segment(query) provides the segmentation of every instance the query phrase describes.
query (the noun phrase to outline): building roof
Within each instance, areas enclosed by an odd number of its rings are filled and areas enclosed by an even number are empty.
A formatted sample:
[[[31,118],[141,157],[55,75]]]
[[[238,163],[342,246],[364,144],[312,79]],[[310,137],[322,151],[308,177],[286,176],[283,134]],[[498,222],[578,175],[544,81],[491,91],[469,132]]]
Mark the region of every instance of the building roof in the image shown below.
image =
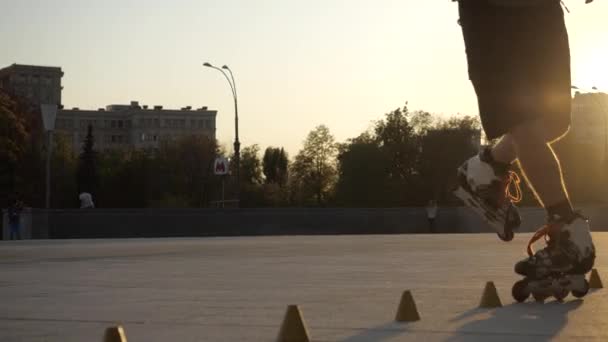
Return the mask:
[[[61,77],[63,74],[61,67],[45,66],[32,65],[18,64],[14,63],[7,67],[0,69],[0,76],[7,74],[18,72],[37,72],[50,73],[48,72],[57,73],[61,73]]]

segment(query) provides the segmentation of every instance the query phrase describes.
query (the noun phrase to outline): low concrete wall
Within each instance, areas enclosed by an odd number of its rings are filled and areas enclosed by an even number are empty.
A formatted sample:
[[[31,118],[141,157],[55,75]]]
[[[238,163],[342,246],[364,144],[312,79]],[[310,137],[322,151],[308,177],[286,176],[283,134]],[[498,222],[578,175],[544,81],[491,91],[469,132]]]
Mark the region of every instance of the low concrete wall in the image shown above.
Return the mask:
[[[305,208],[270,208],[268,209],[104,209],[82,210],[50,210],[34,209],[24,212],[23,219],[27,222],[24,237],[37,239],[52,238],[107,238],[217,236],[292,235],[430,233],[425,208],[358,209],[350,208],[309,209]],[[492,232],[490,228],[469,209],[459,208],[439,208],[434,233],[469,233]],[[520,231],[534,231],[544,223],[545,217],[544,210],[537,208],[520,208],[524,223]],[[608,207],[590,207],[583,210],[591,218],[593,231],[608,231]]]

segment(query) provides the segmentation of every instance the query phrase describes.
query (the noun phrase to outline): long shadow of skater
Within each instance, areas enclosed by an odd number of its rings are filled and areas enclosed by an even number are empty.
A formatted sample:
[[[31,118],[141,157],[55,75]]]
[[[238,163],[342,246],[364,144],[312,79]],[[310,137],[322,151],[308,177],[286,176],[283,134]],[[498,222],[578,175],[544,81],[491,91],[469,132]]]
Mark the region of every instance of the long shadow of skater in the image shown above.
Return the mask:
[[[408,325],[406,324],[392,322],[371,328],[362,330],[361,332],[356,335],[346,338],[340,342],[358,342],[381,341],[388,340],[395,337],[408,331]]]
[[[569,312],[577,309],[583,304],[583,300],[576,300],[563,303],[555,302],[548,302],[544,304],[529,302],[518,304],[516,303],[492,310],[491,317],[486,318],[487,310],[483,309],[472,310],[462,314],[457,320],[473,320],[460,327],[451,337],[447,338],[445,342],[468,341],[472,339],[486,340],[512,338],[510,339],[532,338],[536,340],[551,340],[563,329],[567,322]],[[478,315],[484,315],[483,319],[474,319]]]

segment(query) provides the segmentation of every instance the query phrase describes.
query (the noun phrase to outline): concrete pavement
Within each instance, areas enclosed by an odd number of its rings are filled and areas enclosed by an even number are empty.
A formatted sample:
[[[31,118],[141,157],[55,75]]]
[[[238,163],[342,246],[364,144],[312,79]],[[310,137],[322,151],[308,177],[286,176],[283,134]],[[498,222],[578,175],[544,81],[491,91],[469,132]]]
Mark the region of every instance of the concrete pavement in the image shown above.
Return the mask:
[[[480,341],[608,340],[608,298],[602,290],[594,291],[581,301],[568,296],[567,302],[513,304],[510,292],[512,284],[520,278],[512,272],[513,263],[523,257],[528,234],[518,235],[512,243],[501,243],[493,233],[464,235],[318,236],[175,239],[89,240],[0,242],[0,341],[101,341],[105,327],[118,323],[123,324],[129,341],[274,341],[288,304],[298,304],[313,340],[353,342],[372,341]],[[411,290],[422,319],[416,323],[400,324],[392,322],[403,290]],[[486,281],[494,281],[505,307],[497,309],[477,309]],[[598,251],[596,266],[601,274],[608,277],[607,258],[608,233],[594,234]]]

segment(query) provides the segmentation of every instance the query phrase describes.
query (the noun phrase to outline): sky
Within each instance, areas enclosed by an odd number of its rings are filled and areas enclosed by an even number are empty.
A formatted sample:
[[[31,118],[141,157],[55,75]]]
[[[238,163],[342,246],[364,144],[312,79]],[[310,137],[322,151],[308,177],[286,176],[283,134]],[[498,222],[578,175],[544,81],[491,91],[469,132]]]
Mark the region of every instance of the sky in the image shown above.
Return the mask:
[[[232,96],[227,82],[219,72],[202,66],[204,62],[230,66],[236,78],[239,106],[239,134],[242,145],[282,146],[294,157],[309,131],[321,124],[327,125],[339,142],[358,136],[386,113],[405,104],[412,110],[425,110],[445,117],[457,114],[477,115],[476,98],[467,76],[464,45],[458,23],[457,5],[447,0],[174,0],[51,0],[0,0],[0,68],[13,63],[58,66],[63,68],[63,103],[67,108],[76,107],[91,109],[134,101],[171,108],[207,106],[217,110],[217,139],[229,148],[234,138],[234,113]],[[566,15],[572,50],[573,84],[583,88],[608,88],[608,1],[597,0],[592,5],[584,5],[584,0],[566,1],[571,13]]]

